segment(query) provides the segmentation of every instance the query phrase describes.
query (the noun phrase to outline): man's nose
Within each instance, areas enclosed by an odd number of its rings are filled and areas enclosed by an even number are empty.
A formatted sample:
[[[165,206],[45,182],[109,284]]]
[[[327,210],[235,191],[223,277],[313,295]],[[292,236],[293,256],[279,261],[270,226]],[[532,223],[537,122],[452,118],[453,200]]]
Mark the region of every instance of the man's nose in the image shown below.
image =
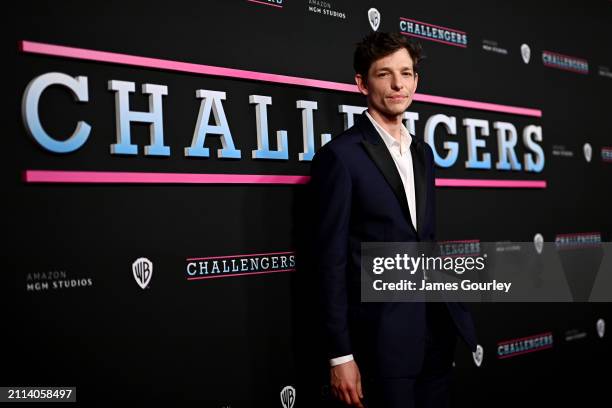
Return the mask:
[[[395,90],[398,90],[402,88],[403,86],[402,78],[401,75],[396,73],[392,75],[391,87]]]

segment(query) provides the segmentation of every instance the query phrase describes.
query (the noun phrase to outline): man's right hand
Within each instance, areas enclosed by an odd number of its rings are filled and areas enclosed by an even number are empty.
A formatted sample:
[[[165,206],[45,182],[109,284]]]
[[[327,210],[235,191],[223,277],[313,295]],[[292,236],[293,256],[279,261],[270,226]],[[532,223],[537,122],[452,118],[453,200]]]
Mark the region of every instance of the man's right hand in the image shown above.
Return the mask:
[[[355,361],[351,359],[351,361],[331,367],[331,390],[333,395],[338,399],[351,406],[363,408],[362,400],[363,396],[359,369]]]

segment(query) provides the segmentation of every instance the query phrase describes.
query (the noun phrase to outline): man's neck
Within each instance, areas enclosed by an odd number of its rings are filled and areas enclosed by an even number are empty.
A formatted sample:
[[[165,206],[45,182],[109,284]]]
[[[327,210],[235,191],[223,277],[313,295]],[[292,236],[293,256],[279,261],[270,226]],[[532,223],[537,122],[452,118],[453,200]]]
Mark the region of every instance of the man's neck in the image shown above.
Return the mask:
[[[393,116],[393,117],[386,116],[373,109],[368,108],[368,112],[377,123],[388,133],[399,142],[401,139],[401,127],[403,126],[402,121],[402,115]]]

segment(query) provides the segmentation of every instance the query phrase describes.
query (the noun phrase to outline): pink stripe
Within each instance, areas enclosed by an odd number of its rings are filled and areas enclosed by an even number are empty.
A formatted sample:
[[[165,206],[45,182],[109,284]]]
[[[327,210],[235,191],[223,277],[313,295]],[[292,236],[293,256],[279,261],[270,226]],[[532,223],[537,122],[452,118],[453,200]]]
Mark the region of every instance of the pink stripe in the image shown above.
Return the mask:
[[[583,233],[571,233],[561,234],[557,234],[556,237],[579,236],[588,236],[595,235],[599,236],[602,234],[599,232],[585,232]]]
[[[210,276],[198,277],[187,278],[187,280],[199,280],[206,279],[221,278],[238,276],[251,275],[269,274],[273,273],[282,272],[292,272],[296,270],[294,269],[286,269],[282,270],[266,271],[256,272],[231,274],[219,275]]]
[[[266,73],[182,62],[154,58],[142,57],[124,54],[99,51],[27,41],[21,41],[19,45],[22,52],[94,61],[174,71],[243,79],[284,84],[304,86],[314,88],[335,90],[354,93],[359,93],[356,85],[312,79]],[[513,114],[527,116],[542,117],[541,110],[473,101],[422,94],[414,94],[414,100],[429,103]]]
[[[273,4],[261,1],[253,0],[246,0],[253,3],[263,4],[264,5],[280,8],[284,8],[283,7],[282,5]]]
[[[554,346],[552,345],[546,345],[548,346],[544,346],[529,350],[518,352],[513,353],[502,356],[498,356],[498,359],[503,359],[513,357],[519,355],[538,351],[551,348]]]
[[[441,255],[442,258],[459,258],[476,255],[480,254],[480,252],[470,252],[468,253],[459,254]]]
[[[601,244],[601,242],[595,242],[590,244],[584,243],[579,245],[570,243],[556,243],[556,249],[561,250],[559,251],[570,250],[581,249],[599,247]]]
[[[409,21],[417,23],[422,25],[434,27],[443,29],[460,33],[465,34],[467,33],[459,30],[446,27],[423,22],[416,20],[403,17],[400,17],[401,20]]]
[[[454,243],[476,243],[481,241],[478,239],[472,239],[470,240],[456,240],[440,241],[436,242],[439,244]]]
[[[551,63],[543,62],[543,63],[545,66],[568,71],[583,74],[588,74],[588,70],[585,71],[569,67],[565,67]]]
[[[436,187],[479,187],[483,188],[488,187],[511,188],[546,188],[547,184],[546,180],[504,180],[482,179],[452,179],[436,178],[435,183]]]
[[[453,98],[422,94],[414,94],[414,100],[416,101],[451,106],[482,110],[500,112],[525,116],[542,117],[542,111],[538,109],[534,109],[489,103]]]
[[[514,339],[508,340],[502,342],[498,342],[498,346],[501,345],[517,342],[529,339],[548,336],[552,334],[552,332],[545,332],[543,333],[537,334]]]
[[[160,184],[306,184],[309,180],[310,176],[276,175],[238,174],[202,174],[180,173],[158,173],[116,172],[78,171],[32,170],[25,170],[24,181],[28,183],[118,183],[123,184],[127,183]]]
[[[25,170],[23,180],[27,183],[85,183],[102,184],[106,183],[129,184],[307,184],[310,180],[310,176],[288,175],[227,174],[164,173],[144,172],[80,171],[45,170]],[[446,179],[437,178],[435,182],[437,187],[494,187],[517,188],[546,188],[546,180],[532,180]]]
[[[467,48],[467,46],[463,44],[459,44],[450,42],[443,40],[433,38],[416,34],[404,32],[401,32],[403,35],[416,37],[433,41],[449,45],[451,45],[463,48]]]
[[[567,236],[584,235],[598,235],[601,233],[599,232],[582,232],[580,233],[573,233],[557,234],[557,236]]]
[[[291,254],[292,254],[296,253],[293,251],[290,251],[286,252],[276,252],[270,253],[248,254],[241,255],[221,256],[217,256],[198,258],[187,258],[187,261],[201,260],[218,259],[236,258],[251,257],[261,256],[268,255]]]
[[[327,89],[351,92],[358,92],[356,85],[273,74],[244,70],[197,64],[116,53],[92,50],[26,41],[22,41],[20,45],[23,52],[94,61],[159,69],[182,72],[201,74],[260,81],[304,86],[323,89]]]

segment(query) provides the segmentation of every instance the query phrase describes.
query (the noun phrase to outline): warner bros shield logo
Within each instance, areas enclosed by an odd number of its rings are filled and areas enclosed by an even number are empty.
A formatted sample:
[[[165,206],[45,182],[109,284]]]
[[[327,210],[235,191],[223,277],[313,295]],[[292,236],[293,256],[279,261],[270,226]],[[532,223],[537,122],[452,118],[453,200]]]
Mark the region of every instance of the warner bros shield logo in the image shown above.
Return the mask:
[[[596,327],[598,336],[601,338],[603,338],[605,333],[605,322],[604,320],[600,318],[596,323]]]
[[[589,143],[585,143],[583,146],[583,151],[585,159],[588,162],[590,162],[592,157],[592,147]]]
[[[530,47],[526,44],[522,44],[520,48],[522,58],[524,63],[527,64],[529,63],[531,52]]]
[[[280,397],[283,408],[293,408],[294,404],[295,404],[296,392],[294,387],[290,386],[286,386],[281,390],[280,395]]]
[[[536,235],[535,233],[534,240],[533,238],[535,248],[538,254],[541,254],[543,249],[544,239],[542,235],[543,234],[538,233]]]
[[[483,359],[484,351],[482,346],[481,345],[477,345],[476,351],[472,352],[473,359],[476,366],[479,367],[481,366]]]
[[[375,31],[377,30],[380,24],[381,16],[379,11],[375,8],[370,8],[368,11],[368,18],[371,28]]]
[[[144,290],[148,285],[150,283],[153,271],[153,263],[149,259],[145,258],[139,258],[133,262],[132,267],[133,276],[138,284]]]

